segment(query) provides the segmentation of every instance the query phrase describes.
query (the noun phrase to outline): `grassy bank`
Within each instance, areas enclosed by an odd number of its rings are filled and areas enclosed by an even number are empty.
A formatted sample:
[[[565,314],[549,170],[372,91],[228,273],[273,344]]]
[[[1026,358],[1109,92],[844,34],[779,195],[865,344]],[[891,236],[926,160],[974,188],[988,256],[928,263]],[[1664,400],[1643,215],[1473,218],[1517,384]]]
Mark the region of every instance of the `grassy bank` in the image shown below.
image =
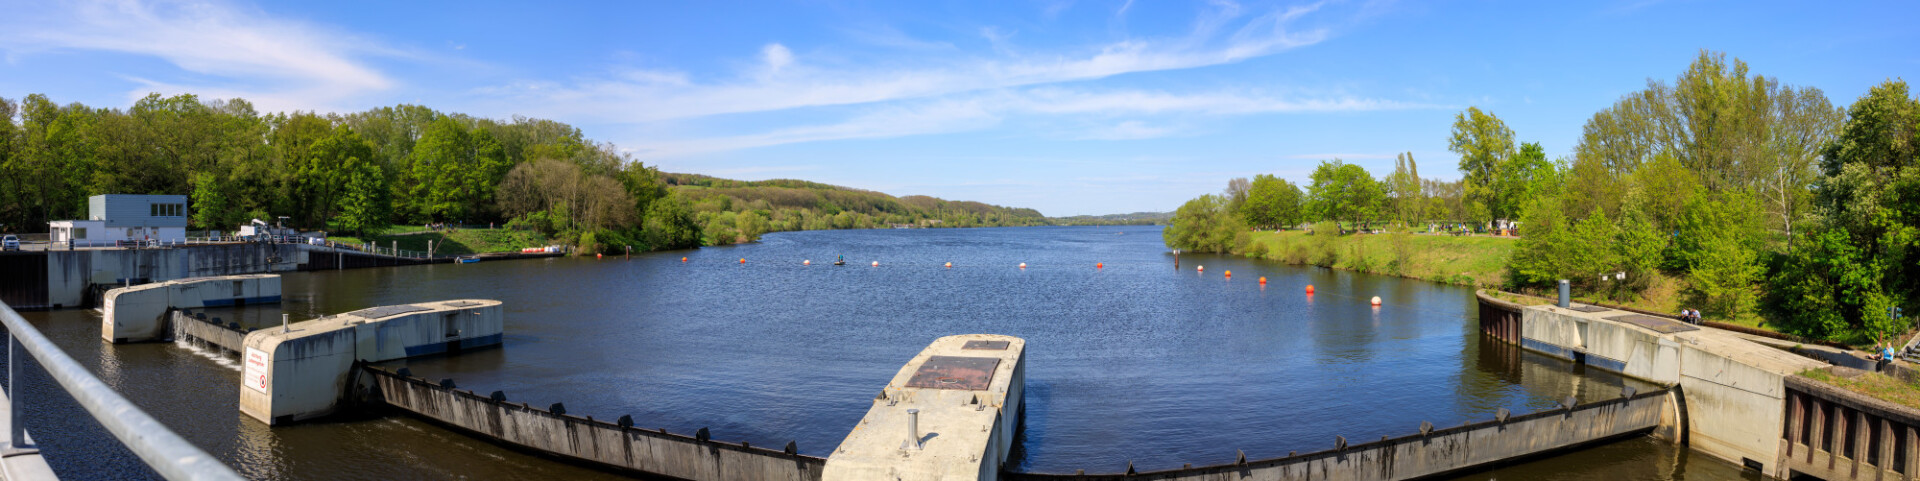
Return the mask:
[[[1377,274],[1399,276],[1450,284],[1481,287],[1500,287],[1506,284],[1506,267],[1517,242],[1512,238],[1415,234],[1363,234],[1331,235],[1324,233],[1309,235],[1301,231],[1253,232],[1250,242],[1241,254],[1251,257],[1273,260],[1299,265],[1312,265]]]
[[[1435,235],[1406,233],[1384,234],[1310,235],[1300,231],[1252,233],[1249,244],[1239,254],[1298,265],[1313,265],[1368,273],[1421,279],[1433,282],[1482,288],[1508,289],[1508,264],[1519,241],[1511,237]],[[1575,292],[1574,299],[1579,302],[1620,306],[1655,312],[1674,313],[1687,306],[1686,280],[1656,273],[1646,289],[1636,294],[1618,294],[1603,292]],[[1718,321],[1769,330],[1760,317],[1749,313],[1736,319],[1709,318]],[[1552,297],[1556,293],[1543,291],[1530,294]]]
[[[461,255],[498,252],[517,252],[523,248],[548,246],[553,243],[537,232],[503,229],[457,229],[433,231],[426,231],[416,226],[400,227],[370,237],[330,237],[335,243],[360,244],[371,241],[384,248],[393,246],[396,242],[401,250],[427,251],[430,241],[435,255]]]
[[[1851,377],[1845,377],[1833,374],[1824,369],[1812,369],[1799,374],[1805,377],[1851,391],[1894,403],[1916,408],[1920,408],[1920,383],[1908,382],[1885,374],[1870,372]]]

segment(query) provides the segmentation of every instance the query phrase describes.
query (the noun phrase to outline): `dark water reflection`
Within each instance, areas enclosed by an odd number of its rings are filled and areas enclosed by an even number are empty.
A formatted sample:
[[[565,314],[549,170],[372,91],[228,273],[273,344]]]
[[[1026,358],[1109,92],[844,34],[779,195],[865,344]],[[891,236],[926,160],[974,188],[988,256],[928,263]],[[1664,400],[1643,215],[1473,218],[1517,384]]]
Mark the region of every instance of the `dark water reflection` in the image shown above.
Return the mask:
[[[1055,472],[1154,469],[1232,461],[1236,449],[1258,459],[1331,447],[1336,435],[1358,440],[1413,433],[1423,420],[1442,427],[1489,418],[1501,407],[1520,413],[1548,408],[1569,395],[1586,400],[1616,397],[1631,381],[1480,341],[1471,290],[1416,281],[1215,256],[1182,255],[1177,270],[1155,227],[780,232],[754,245],[603,259],[560,259],[292,274],[285,277],[285,305],[224,315],[277,324],[280,308],[301,319],[377,305],[468,297],[504,300],[510,316],[503,349],[400,362],[422,377],[456,379],[461,387],[538,405],[564,401],[571,412],[608,419],[631,413],[637,425],[686,433],[708,426],[716,439],[777,446],[794,439],[802,453],[825,456],[863,415],[872,396],[910,356],[941,335],[984,332],[1018,335],[1029,341],[1023,471]],[[168,344],[107,346],[98,341],[98,314],[87,310],[27,314],[71,354],[181,434],[255,478],[277,479],[404,478],[573,479],[609,476],[513,452],[401,416],[358,418],[270,429],[238,414],[232,364]],[[56,466],[88,478],[145,477],[137,462],[99,444],[84,416],[58,404],[36,412],[31,425],[50,447],[59,433],[69,449],[48,449]],[[1625,469],[1591,457],[1527,477]],[[1620,456],[1660,456],[1656,443],[1624,443]],[[1373,309],[1365,300],[1377,294],[1385,305]],[[844,253],[849,266],[827,265]]]

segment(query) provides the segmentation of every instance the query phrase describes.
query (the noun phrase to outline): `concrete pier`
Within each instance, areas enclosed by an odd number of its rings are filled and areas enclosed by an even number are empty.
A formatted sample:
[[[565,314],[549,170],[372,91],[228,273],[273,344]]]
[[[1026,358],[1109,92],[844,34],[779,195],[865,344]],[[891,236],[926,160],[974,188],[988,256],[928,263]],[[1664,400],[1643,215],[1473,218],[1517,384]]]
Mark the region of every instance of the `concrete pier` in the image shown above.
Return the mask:
[[[1135,480],[1194,481],[1258,480],[1263,481],[1384,481],[1443,478],[1505,462],[1560,452],[1655,432],[1664,422],[1670,391],[1664,390],[1641,393],[1624,393],[1622,397],[1575,406],[1556,407],[1525,415],[1508,415],[1504,411],[1494,419],[1448,428],[1428,425],[1408,427],[1411,434],[1372,441],[1355,440],[1350,446],[1343,437],[1330,440],[1329,449],[1262,460],[1241,459],[1224,464],[1153,471],[1118,470],[1108,473],[1006,473],[1005,479],[1028,481],[1112,481]]]
[[[663,429],[647,429],[634,426],[631,416],[622,416],[614,421],[565,412],[564,406],[556,402],[550,409],[507,400],[507,393],[497,391],[488,396],[419,378],[404,372],[370,366],[363,369],[373,387],[373,400],[424,418],[506,446],[619,471],[673,479],[700,481],[757,480],[776,481],[819,481],[825,459],[798,454],[794,443],[784,446],[752,446],[745,442],[729,442],[710,438],[711,433],[704,428],[691,435],[669,433]]]
[[[1696,451],[1771,473],[1777,467],[1769,464],[1780,458],[1780,437],[1785,427],[1782,413],[1787,410],[1785,379],[1806,370],[1824,367],[1828,364],[1750,341],[1733,332],[1702,328],[1668,319],[1596,306],[1575,305],[1568,308],[1552,306],[1533,306],[1522,308],[1521,345],[1527,349],[1666,385],[1678,385],[1685,421],[1681,436]]]
[[[1000,335],[972,334],[941,337],[903,366],[875,399],[867,415],[829,456],[822,475],[823,480],[996,480],[1019,428],[1024,388],[1024,339]]]
[[[171,334],[166,327],[168,310],[280,302],[281,296],[281,277],[276,274],[250,274],[246,275],[189,278],[111,289],[103,297],[102,339],[115,343],[161,340]]]
[[[285,328],[266,328],[245,335],[239,409],[244,413],[274,426],[333,413],[348,392],[355,362],[376,362],[500,344],[504,325],[504,312],[498,300],[453,300],[437,302],[376,307],[292,324]]]

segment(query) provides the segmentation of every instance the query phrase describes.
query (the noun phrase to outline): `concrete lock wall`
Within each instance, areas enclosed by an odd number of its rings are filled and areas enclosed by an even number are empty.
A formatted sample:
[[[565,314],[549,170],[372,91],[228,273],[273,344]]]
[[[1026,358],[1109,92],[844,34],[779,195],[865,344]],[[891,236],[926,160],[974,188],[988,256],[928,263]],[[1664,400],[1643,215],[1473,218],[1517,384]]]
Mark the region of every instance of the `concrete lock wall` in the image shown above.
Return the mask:
[[[115,343],[162,340],[171,334],[165,325],[167,311],[174,309],[226,306],[260,303],[279,302],[281,295],[281,278],[276,274],[249,274],[243,275],[189,278],[111,289],[103,297],[102,339]]]
[[[293,271],[306,260],[307,245],[298,244],[233,243],[138,249],[100,249],[54,250],[46,252],[47,307],[77,307],[85,304],[87,289],[94,285],[115,285],[130,282],[153,282],[194,277]]]
[[[204,312],[197,315],[184,311],[173,311],[171,315],[176,336],[238,354],[244,347],[244,341],[247,331],[220,325],[205,319]]]
[[[377,307],[296,323],[283,329],[271,328],[248,333],[243,342],[240,411],[262,421],[274,425],[318,417],[334,412],[347,392],[354,362],[376,362],[500,344],[505,318],[499,300],[456,300],[427,303]]]
[[[1131,473],[1076,474],[1006,473],[1008,480],[1159,480],[1224,481],[1379,481],[1419,478],[1459,472],[1518,458],[1548,453],[1650,432],[1658,427],[1669,402],[1668,390],[1663,389],[1574,407],[1548,410],[1502,420],[1487,421],[1310,453],[1268,460],[1242,461],[1224,465]]]
[[[825,459],[786,451],[704,439],[704,432],[693,437],[667,433],[663,430],[646,430],[568,414],[558,414],[521,403],[513,403],[372,367],[364,369],[380,402],[490,440],[524,449],[623,470],[687,480],[706,481],[737,480],[820,481]]]
[[[1521,341],[1522,306],[1490,296],[1485,290],[1478,290],[1477,295],[1480,328],[1483,334],[1489,335],[1501,341],[1518,345]]]
[[[1701,336],[1689,339],[1682,351],[1681,374],[1690,425],[1690,443],[1693,448],[1736,463],[1752,460],[1767,463],[1777,458],[1778,439],[1784,427],[1785,397],[1784,378],[1797,371],[1780,372],[1757,367],[1767,365],[1748,358],[1754,356],[1795,356],[1791,354],[1743,341]],[[1817,362],[1807,360],[1806,368],[1817,367]]]
[[[1732,332],[1716,330],[1690,330],[1666,333],[1606,318],[1632,314],[1614,310],[1584,312],[1550,306],[1525,307],[1522,328],[1525,348],[1666,385],[1679,385],[1683,411],[1675,413],[1688,422],[1680,428],[1694,450],[1737,464],[1765,464],[1777,459],[1785,406],[1784,378],[1800,371],[1823,367],[1824,363],[1749,341]]]
[[[997,480],[1017,434],[1024,393],[1024,340],[1007,335],[969,334],[940,337],[904,365],[873,400],[868,413],[828,457],[822,479],[830,481],[881,479],[922,480],[959,479]]]
[[[1794,376],[1786,379],[1788,393],[1787,430],[1779,441],[1781,455],[1770,475],[1784,479],[1792,479],[1801,474],[1832,480],[1849,479],[1920,479],[1920,410],[1857,393],[1804,377]],[[1834,376],[1847,377],[1859,375],[1864,371],[1835,367],[1828,370]]]

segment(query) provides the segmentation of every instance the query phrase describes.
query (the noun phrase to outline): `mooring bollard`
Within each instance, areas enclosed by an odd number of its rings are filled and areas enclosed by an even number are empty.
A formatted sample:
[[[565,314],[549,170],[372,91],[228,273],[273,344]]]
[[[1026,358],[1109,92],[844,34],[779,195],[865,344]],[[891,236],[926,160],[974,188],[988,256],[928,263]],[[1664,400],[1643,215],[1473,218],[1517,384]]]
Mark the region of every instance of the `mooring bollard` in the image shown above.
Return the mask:
[[[1558,292],[1559,296],[1557,306],[1563,308],[1570,308],[1570,285],[1568,280],[1564,279],[1560,279],[1558,282]]]
[[[920,438],[918,428],[918,419],[919,409],[908,409],[908,425],[910,433],[910,441],[914,449],[921,449]]]
[[[293,332],[293,327],[287,324],[287,314],[280,314],[280,332]]]

